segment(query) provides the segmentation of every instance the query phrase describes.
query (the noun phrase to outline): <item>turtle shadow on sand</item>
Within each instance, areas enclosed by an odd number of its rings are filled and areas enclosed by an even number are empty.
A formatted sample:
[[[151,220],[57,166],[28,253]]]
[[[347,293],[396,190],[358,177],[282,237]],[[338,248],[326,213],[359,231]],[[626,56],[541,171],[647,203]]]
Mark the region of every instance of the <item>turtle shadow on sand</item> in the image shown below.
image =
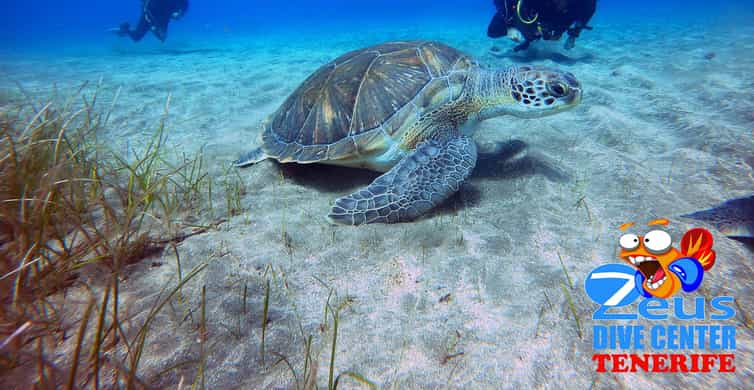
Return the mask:
[[[593,63],[596,57],[590,53],[583,54],[577,57],[573,57],[554,51],[543,49],[532,48],[519,52],[513,52],[512,50],[502,51],[489,51],[490,55],[497,58],[508,59],[516,63],[524,63],[526,64],[539,61],[549,60],[558,64],[565,65],[572,65],[580,63]]]
[[[570,176],[551,162],[535,153],[528,153],[526,142],[519,140],[512,140],[495,144],[493,149],[479,152],[476,166],[471,176],[471,181],[463,184],[460,190],[444,202],[432,213],[426,216],[452,214],[468,206],[477,206],[481,200],[481,192],[472,182],[477,178],[513,179],[528,176],[541,175],[554,182],[565,182],[569,180]],[[365,169],[352,168],[321,164],[276,163],[277,167],[285,177],[300,185],[325,193],[344,193],[369,185],[382,173]]]
[[[570,180],[570,176],[543,157],[526,151],[528,146],[523,140],[511,140],[506,142],[495,143],[493,150],[487,151],[479,151],[476,166],[471,175],[470,180],[463,184],[458,191],[425,217],[430,219],[434,216],[453,215],[467,207],[474,207],[479,205],[482,200],[481,192],[473,183],[475,179],[493,178],[505,180],[528,176],[541,175],[554,182],[565,182]]]
[[[324,193],[341,193],[349,191],[368,185],[382,174],[379,172],[363,169],[336,166],[332,165],[320,164],[277,163],[277,167],[286,178],[291,180],[300,185],[311,188]]]
[[[284,176],[299,185],[327,194],[346,193],[368,185],[382,173],[365,169],[350,168],[321,164],[276,163],[277,167]],[[481,193],[478,188],[469,182],[465,182],[459,190],[433,210],[416,219],[420,220],[440,215],[452,215],[466,207],[479,205],[481,198]]]
[[[509,179],[537,175],[541,175],[554,182],[567,182],[571,177],[546,158],[535,153],[526,152],[528,145],[522,140],[511,140],[506,142],[496,143],[494,149],[490,151],[479,151],[476,167],[470,178],[494,178]]]
[[[541,175],[552,181],[559,182],[567,182],[571,177],[546,159],[534,153],[527,153],[527,144],[520,140],[511,140],[506,142],[496,143],[492,151],[479,151],[476,166],[471,176],[472,180],[476,178],[489,178],[512,179],[526,176]],[[383,173],[370,170],[321,164],[276,163],[277,167],[286,178],[293,180],[297,184],[327,193],[341,193],[367,186]]]

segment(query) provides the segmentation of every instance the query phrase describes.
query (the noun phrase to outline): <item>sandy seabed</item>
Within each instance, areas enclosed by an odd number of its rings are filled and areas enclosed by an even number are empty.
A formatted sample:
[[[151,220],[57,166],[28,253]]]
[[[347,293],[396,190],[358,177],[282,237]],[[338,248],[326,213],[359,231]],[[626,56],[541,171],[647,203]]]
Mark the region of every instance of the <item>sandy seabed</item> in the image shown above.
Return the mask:
[[[295,39],[283,35],[235,37],[214,41],[139,46],[113,41],[105,55],[13,55],[0,59],[1,89],[13,90],[17,80],[32,97],[46,98],[55,82],[60,91],[73,91],[82,81],[102,81],[105,106],[120,86],[120,97],[111,122],[112,147],[127,153],[148,141],[170,93],[169,144],[190,153],[202,152],[212,175],[226,175],[228,164],[241,153],[255,147],[261,123],[315,69],[346,51],[391,39],[438,39],[474,56],[488,68],[533,63],[562,68],[574,73],[584,86],[584,100],[578,108],[552,117],[532,120],[502,117],[483,122],[475,136],[482,156],[473,175],[460,192],[438,210],[413,223],[357,227],[332,226],[324,219],[334,199],[369,183],[377,173],[323,166],[282,165],[267,161],[239,172],[244,184],[243,211],[207,233],[191,237],[179,246],[184,271],[204,261],[209,267],[184,289],[185,307],[197,308],[202,284],[206,286],[209,350],[206,362],[207,388],[288,388],[296,384],[286,363],[275,364],[284,355],[301,375],[306,337],[313,334],[312,350],[320,386],[327,385],[333,319],[325,320],[327,302],[341,306],[334,373],[353,371],[387,388],[619,388],[743,388],[754,382],[754,338],[747,322],[754,314],[754,274],[751,249],[716,232],[717,263],[694,296],[734,296],[742,309],[728,324],[737,326],[736,374],[595,374],[591,313],[598,307],[583,292],[584,277],[596,266],[617,261],[619,225],[667,217],[676,242],[687,229],[705,224],[678,217],[731,198],[750,195],[754,189],[754,56],[754,30],[709,31],[687,26],[603,26],[583,33],[576,50],[565,52],[556,44],[538,44],[527,54],[511,54],[509,42],[486,40],[476,28],[432,31],[390,30]],[[198,356],[196,328],[178,303],[154,324],[140,369],[153,373]],[[135,265],[122,293],[136,324],[166,284],[176,283],[176,266],[171,250],[163,256]],[[261,306],[267,278],[272,280],[269,322],[266,333],[267,361],[261,363]],[[195,366],[163,376],[158,387],[172,386],[195,372]],[[567,285],[564,267],[575,287],[568,289],[583,335],[561,285]],[[248,285],[248,315],[241,306],[243,286]],[[198,222],[212,220],[206,209],[191,217]],[[344,379],[345,388],[357,383]]]

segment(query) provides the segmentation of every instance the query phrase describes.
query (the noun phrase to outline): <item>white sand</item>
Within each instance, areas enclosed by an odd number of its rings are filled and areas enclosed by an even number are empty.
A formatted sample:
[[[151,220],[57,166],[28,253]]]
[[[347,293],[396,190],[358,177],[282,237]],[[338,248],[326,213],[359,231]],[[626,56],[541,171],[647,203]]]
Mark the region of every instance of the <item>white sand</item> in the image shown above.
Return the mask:
[[[70,91],[82,81],[103,78],[102,104],[108,104],[116,87],[123,87],[112,129],[114,148],[137,147],[150,138],[168,92],[172,95],[169,141],[191,153],[203,149],[212,173],[219,176],[238,154],[254,147],[260,124],[314,69],[348,50],[394,38],[437,38],[473,55],[490,68],[530,62],[568,69],[580,79],[586,91],[580,108],[545,119],[498,118],[482,123],[476,137],[483,152],[526,143],[526,151],[512,160],[486,159],[460,193],[439,210],[414,223],[357,227],[329,226],[324,219],[334,199],[370,182],[377,174],[322,166],[284,166],[266,162],[240,172],[247,190],[242,200],[245,211],[214,231],[190,238],[179,246],[184,271],[203,261],[210,265],[183,293],[196,311],[201,284],[207,285],[210,353],[206,371],[208,388],[265,388],[294,386],[289,369],[270,352],[286,356],[302,377],[304,336],[312,334],[319,386],[326,386],[332,326],[320,330],[330,289],[334,306],[349,297],[353,301],[340,314],[335,372],[353,371],[389,388],[485,387],[548,388],[741,388],[754,381],[752,334],[739,317],[729,322],[738,329],[737,374],[595,374],[592,359],[591,313],[596,308],[580,287],[589,271],[600,264],[617,261],[618,225],[668,216],[676,241],[688,227],[703,226],[677,216],[735,197],[749,195],[754,188],[754,93],[752,28],[738,26],[736,31],[705,31],[689,26],[603,26],[582,36],[575,51],[563,52],[558,45],[537,44],[529,54],[493,56],[480,30],[389,31],[308,38],[304,41],[285,36],[233,38],[233,42],[171,43],[163,50],[118,42],[99,56],[30,57],[22,55],[0,59],[3,91],[15,88],[10,81],[20,81],[33,97],[47,96],[54,81],[61,91]],[[702,294],[735,296],[748,318],[754,317],[752,253],[741,244],[715,233],[718,264],[705,276]],[[196,324],[181,321],[188,306],[176,303],[154,326],[141,368],[150,374],[198,355]],[[148,309],[165,283],[175,283],[175,263],[170,252],[136,266],[124,289],[131,314]],[[264,271],[269,265],[274,271],[266,366],[259,359]],[[559,254],[576,286],[571,292],[584,332],[581,340],[560,283],[565,283]],[[176,385],[182,375],[193,379],[195,365],[163,377],[158,386]],[[241,316],[241,293],[245,282],[249,287],[249,315]],[[284,247],[284,231],[290,238],[292,254]],[[507,51],[510,42],[494,43]],[[463,354],[444,362],[446,355]]]

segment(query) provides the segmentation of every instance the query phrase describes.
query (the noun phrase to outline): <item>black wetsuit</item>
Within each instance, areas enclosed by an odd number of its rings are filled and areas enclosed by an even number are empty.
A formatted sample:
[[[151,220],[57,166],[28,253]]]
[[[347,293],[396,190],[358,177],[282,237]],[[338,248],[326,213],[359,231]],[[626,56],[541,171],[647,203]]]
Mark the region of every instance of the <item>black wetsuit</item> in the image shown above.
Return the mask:
[[[488,30],[488,36],[495,38],[505,36],[509,27],[517,28],[525,38],[524,42],[513,50],[525,49],[531,41],[541,38],[547,40],[558,40],[564,32],[568,32],[570,46],[583,29],[588,28],[587,24],[596,10],[596,0],[494,0],[497,11],[490,23]]]
[[[142,0],[142,11],[139,22],[136,28],[132,30],[127,22],[120,25],[119,34],[123,36],[129,35],[133,41],[137,41],[141,40],[147,32],[151,30],[159,40],[164,42],[167,36],[168,25],[171,19],[176,19],[184,15],[188,8],[188,0]]]

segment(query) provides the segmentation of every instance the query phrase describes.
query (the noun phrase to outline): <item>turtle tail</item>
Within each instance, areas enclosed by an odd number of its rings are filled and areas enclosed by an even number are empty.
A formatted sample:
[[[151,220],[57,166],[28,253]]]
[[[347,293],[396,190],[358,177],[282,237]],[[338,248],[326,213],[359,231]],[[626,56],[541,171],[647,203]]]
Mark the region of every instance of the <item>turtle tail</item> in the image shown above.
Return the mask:
[[[253,165],[264,160],[268,158],[267,154],[260,148],[258,148],[243,154],[238,159],[233,162],[233,165],[237,167],[245,167]]]

